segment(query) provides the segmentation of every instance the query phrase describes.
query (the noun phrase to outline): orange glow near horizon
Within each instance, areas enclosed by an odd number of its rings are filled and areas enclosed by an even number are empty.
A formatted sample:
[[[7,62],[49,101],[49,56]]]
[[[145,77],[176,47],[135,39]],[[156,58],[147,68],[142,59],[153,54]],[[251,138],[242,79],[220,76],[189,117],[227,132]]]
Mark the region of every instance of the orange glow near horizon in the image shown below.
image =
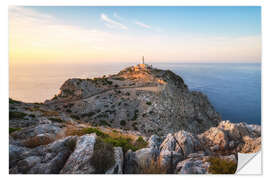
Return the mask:
[[[135,35],[133,36],[124,35],[120,33],[111,33],[100,30],[85,29],[80,27],[62,24],[58,23],[53,17],[44,15],[38,12],[20,7],[14,7],[9,9],[9,56],[10,64],[61,63],[93,63],[116,62],[127,62],[134,61],[143,55],[152,61],[158,62],[175,61],[180,62],[184,61],[193,62],[217,62],[234,60],[242,62],[260,62],[261,56],[261,36],[250,36],[234,38],[228,37],[214,37],[192,36],[186,36],[179,34],[178,37],[171,37],[162,32],[160,35],[146,36],[148,37]]]

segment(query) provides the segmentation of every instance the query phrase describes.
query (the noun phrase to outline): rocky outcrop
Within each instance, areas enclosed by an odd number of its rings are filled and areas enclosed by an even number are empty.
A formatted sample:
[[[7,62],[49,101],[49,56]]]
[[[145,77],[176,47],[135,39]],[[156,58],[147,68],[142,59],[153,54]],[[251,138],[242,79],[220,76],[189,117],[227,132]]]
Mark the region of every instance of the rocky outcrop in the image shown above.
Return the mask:
[[[183,79],[171,71],[158,69],[145,65],[137,65],[139,66],[128,67],[117,74],[99,78],[87,79],[80,79],[76,78],[67,80],[60,88],[60,93],[51,100],[45,102],[46,106],[56,111],[65,113],[79,120],[91,123],[95,125],[104,125],[116,128],[135,130],[149,136],[153,134],[164,135],[176,132],[180,130],[185,130],[196,134],[201,133],[210,128],[217,125],[221,119],[220,116],[209,102],[207,97],[203,93],[189,91],[187,86],[184,82]]]
[[[203,144],[209,148],[214,152],[221,152],[228,153],[237,152],[250,153],[257,152],[260,147],[261,140],[260,135],[260,126],[256,125],[248,125],[244,123],[232,123],[228,121],[222,121],[217,127],[213,127],[198,136]]]
[[[11,148],[9,149],[10,155],[10,159],[12,159],[12,163],[10,163],[10,173],[13,174],[58,174],[63,167],[70,154],[72,153],[74,146],[74,142],[76,142],[76,137],[71,136],[66,138],[65,138],[44,146],[39,146],[33,149],[28,149],[14,145],[11,145]]]
[[[69,174],[90,174],[95,172],[94,166],[93,168],[90,163],[89,163],[92,157],[94,150],[94,146],[96,139],[96,135],[94,134],[90,134],[92,135],[85,135],[80,137],[77,142],[75,148],[74,152],[71,154],[60,173]]]

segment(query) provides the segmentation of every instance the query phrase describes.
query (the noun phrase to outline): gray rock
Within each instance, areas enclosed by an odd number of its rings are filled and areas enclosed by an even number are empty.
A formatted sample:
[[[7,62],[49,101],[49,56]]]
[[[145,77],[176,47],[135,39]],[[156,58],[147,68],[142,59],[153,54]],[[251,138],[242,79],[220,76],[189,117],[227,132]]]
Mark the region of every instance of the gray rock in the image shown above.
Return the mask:
[[[96,139],[96,135],[94,134],[86,134],[88,135],[81,136],[77,141],[75,149],[73,153],[71,154],[60,173],[65,174],[89,174],[94,173],[95,170],[90,163],[91,158],[93,155],[94,150],[94,146]]]
[[[17,162],[15,166],[10,168],[10,173],[23,174],[58,174],[63,167],[70,154],[71,154],[74,148],[76,140],[76,137],[72,136],[70,136],[63,139],[54,142],[45,146],[40,146],[33,149],[29,149],[28,151],[24,151],[21,155],[22,159],[21,160]]]
[[[107,170],[105,174],[123,174],[123,165],[124,161],[123,152],[121,147],[114,147],[114,153],[115,163],[113,167],[108,170]]]
[[[160,137],[156,135],[153,135],[149,138],[148,143],[148,147],[151,148],[155,148],[159,149],[160,146],[162,142]]]
[[[165,169],[166,172],[171,174],[172,173],[173,173],[176,166],[178,162],[182,160],[184,158],[182,154],[182,153],[175,152],[175,151],[164,150],[160,152],[159,158],[160,166]]]
[[[139,174],[140,171],[139,166],[136,160],[136,155],[132,150],[128,150],[125,154],[124,166],[124,170],[125,174]]]
[[[204,174],[208,173],[208,169],[210,165],[210,163],[206,162],[201,161],[203,160],[192,159],[194,158],[191,158],[187,159],[178,163],[176,169],[176,173],[181,174]]]
[[[196,152],[202,149],[200,142],[197,137],[190,133],[185,131],[180,131],[176,133],[175,132],[174,136],[176,140],[176,144],[175,151],[181,153],[183,153],[184,156],[188,156],[191,153]]]

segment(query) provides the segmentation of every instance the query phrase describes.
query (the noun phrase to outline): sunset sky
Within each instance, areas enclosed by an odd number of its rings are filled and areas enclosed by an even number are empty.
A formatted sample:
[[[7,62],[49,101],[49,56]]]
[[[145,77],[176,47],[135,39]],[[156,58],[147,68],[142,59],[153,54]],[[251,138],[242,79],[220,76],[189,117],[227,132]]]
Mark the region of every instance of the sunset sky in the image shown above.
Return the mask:
[[[9,56],[10,64],[77,63],[131,62],[135,61],[144,55],[148,61],[153,62],[261,62],[261,11],[260,7],[52,7],[17,7],[11,6],[9,9]]]

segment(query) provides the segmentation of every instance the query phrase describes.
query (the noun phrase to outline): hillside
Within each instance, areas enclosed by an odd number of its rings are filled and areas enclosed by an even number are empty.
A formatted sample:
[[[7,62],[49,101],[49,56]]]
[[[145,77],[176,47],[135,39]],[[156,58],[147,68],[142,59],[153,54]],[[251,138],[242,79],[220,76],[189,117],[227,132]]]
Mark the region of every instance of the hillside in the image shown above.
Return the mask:
[[[99,78],[87,79],[69,79],[60,87],[60,93],[51,100],[45,102],[48,108],[59,112],[63,112],[76,119],[96,125],[105,125],[111,127],[138,131],[146,135],[156,134],[163,135],[181,130],[186,130],[195,133],[200,133],[219,123],[221,119],[219,115],[209,102],[206,96],[199,92],[189,91],[187,86],[181,77],[168,70],[160,70],[144,64],[126,68],[117,74]]]

